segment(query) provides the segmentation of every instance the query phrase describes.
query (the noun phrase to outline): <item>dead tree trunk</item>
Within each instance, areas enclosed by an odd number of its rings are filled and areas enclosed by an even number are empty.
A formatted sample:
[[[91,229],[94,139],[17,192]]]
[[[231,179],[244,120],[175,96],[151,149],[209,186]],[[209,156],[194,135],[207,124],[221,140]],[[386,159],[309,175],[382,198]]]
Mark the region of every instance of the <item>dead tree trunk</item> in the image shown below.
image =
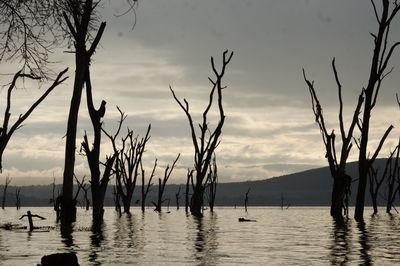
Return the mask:
[[[208,184],[209,189],[208,198],[209,202],[210,212],[213,212],[215,203],[216,194],[216,190],[218,182],[218,177],[216,159],[216,155],[214,154],[213,160],[209,167],[209,171],[206,183]]]
[[[120,217],[121,216],[121,212],[120,197],[116,187],[115,185],[113,190],[114,200],[115,209],[118,213]]]
[[[76,217],[76,207],[73,203],[73,181],[76,146],[76,134],[79,108],[80,106],[82,91],[89,68],[91,58],[95,51],[105,29],[106,23],[102,22],[91,44],[88,43],[90,32],[90,25],[92,25],[94,18],[93,14],[98,2],[89,1],[72,1],[68,2],[68,11],[63,13],[69,32],[74,42],[75,52],[75,74],[73,90],[70,106],[67,127],[66,138],[65,159],[63,179],[63,185],[61,207],[61,220],[63,224],[68,224],[75,221]]]
[[[60,192],[58,188],[57,194],[57,198],[55,195],[55,187],[56,189],[55,178],[53,174],[52,192],[52,198],[48,201],[53,204],[53,208],[56,213],[56,220],[58,223],[60,216]]]
[[[245,211],[247,214],[247,207],[249,199],[248,195],[250,191],[250,188],[248,188],[247,192],[245,194],[245,198],[244,203],[245,207]]]
[[[21,188],[19,187],[17,188],[16,189],[16,194],[15,192],[16,198],[16,203],[15,201],[16,207],[16,209],[19,210],[21,206],[20,194]]]
[[[336,136],[333,129],[331,133],[329,133],[326,126],[321,105],[315,91],[314,82],[307,79],[303,68],[303,77],[308,86],[311,98],[313,114],[321,132],[323,141],[325,146],[326,153],[325,157],[327,158],[331,175],[333,179],[333,185],[331,197],[331,205],[330,212],[331,216],[338,218],[342,218],[346,193],[349,189],[351,184],[351,178],[346,173],[347,160],[352,147],[352,141],[354,129],[357,124],[360,110],[364,99],[363,96],[363,91],[359,96],[357,105],[353,114],[352,120],[347,132],[346,133],[343,116],[342,86],[339,79],[335,63],[335,59],[332,60],[332,67],[338,91],[339,109],[339,117],[338,115],[341,138],[341,145],[340,154],[337,154],[336,149]]]
[[[194,170],[189,170],[188,168],[187,177],[186,187],[185,198],[185,212],[188,213],[188,210],[190,206],[189,195],[190,188],[189,184],[193,185],[192,186],[192,188],[194,188],[193,179],[193,174]]]
[[[194,170],[189,170],[188,168],[187,177],[186,187],[185,196],[185,212],[188,213],[189,205],[189,191],[190,187],[189,184],[191,183],[193,188],[193,174]]]
[[[377,203],[379,191],[384,181],[387,180],[389,185],[388,202],[389,202],[393,195],[392,194],[393,191],[390,188],[390,183],[392,179],[392,171],[393,157],[395,153],[397,153],[399,146],[397,146],[394,151],[390,153],[389,157],[386,161],[385,163],[385,167],[382,174],[379,177],[378,173],[379,173],[378,169],[375,169],[373,165],[370,165],[370,168],[368,173],[369,183],[369,190],[372,201],[373,206],[374,214],[378,214],[378,203]]]
[[[24,74],[20,71],[15,74],[11,83],[8,88],[7,93],[7,98],[2,128],[1,126],[0,131],[0,174],[2,171],[2,156],[13,133],[21,127],[23,122],[26,120],[39,104],[49,95],[52,90],[68,78],[62,76],[67,72],[68,68],[61,72],[60,72],[52,84],[39,99],[36,100],[26,112],[25,114],[20,114],[16,122],[11,126],[9,124],[11,116],[10,112],[11,108],[12,93],[16,86],[17,81],[21,78],[28,78],[34,80],[40,79],[40,77],[32,76],[34,75]]]
[[[85,184],[85,177],[84,175],[81,181],[79,181],[76,177],[76,181],[77,183],[79,188],[83,191],[84,195],[83,194],[84,205],[86,210],[89,210],[90,205],[90,201],[87,194],[89,188],[85,186],[88,184]]]
[[[360,127],[361,135],[359,146],[359,157],[358,161],[359,179],[356,202],[355,214],[354,218],[358,221],[363,221],[364,210],[365,194],[368,176],[369,166],[373,163],[373,159],[368,159],[368,153],[369,130],[371,114],[376,103],[383,79],[389,74],[391,73],[392,69],[387,70],[387,66],[394,51],[400,42],[396,42],[392,46],[388,47],[388,39],[390,26],[393,19],[397,14],[400,9],[400,6],[397,1],[393,1],[393,6],[391,1],[387,0],[382,0],[381,14],[380,15],[374,1],[371,1],[373,6],[375,16],[378,22],[378,30],[377,34],[371,34],[374,40],[374,48],[367,87],[363,88],[365,99],[363,111],[363,116],[359,126]],[[378,154],[387,136],[390,132],[392,128],[391,125],[384,134],[374,155],[375,159]]]
[[[146,187],[145,182],[145,171],[143,167],[142,163],[140,160],[140,164],[142,175],[142,181],[141,196],[142,194],[141,201],[141,208],[142,212],[145,212],[145,205],[147,196],[153,183],[151,183],[154,176],[157,165],[157,159],[155,159],[154,165]]]
[[[388,185],[387,202],[386,209],[386,213],[390,213],[398,191],[399,191],[400,185],[398,181],[400,176],[399,173],[400,170],[399,165],[400,145],[400,141],[399,143],[395,150],[391,155],[387,162],[387,165],[390,158],[390,163],[388,167],[389,168]],[[396,151],[396,155],[394,159],[394,163],[392,163],[392,159],[393,155]]]
[[[170,88],[174,98],[185,113],[187,117],[191,131],[191,136],[195,151],[195,160],[194,164],[196,173],[195,183],[191,200],[190,210],[193,215],[198,217],[202,216],[204,190],[205,190],[204,184],[212,157],[216,149],[220,142],[219,138],[222,132],[222,128],[225,120],[225,116],[222,101],[222,90],[227,87],[222,85],[222,79],[225,73],[226,66],[228,65],[233,55],[232,51],[228,56],[228,51],[223,52],[223,58],[221,70],[218,72],[215,66],[213,57],[211,57],[211,65],[215,76],[215,80],[209,79],[213,86],[210,93],[208,104],[202,115],[203,120],[201,124],[199,124],[200,131],[200,135],[198,136],[195,130],[194,123],[191,115],[189,112],[189,104],[185,98],[183,103],[178,99],[171,87]],[[217,97],[219,117],[219,121],[215,129],[212,132],[207,121],[207,116],[212,106],[215,91],[217,93]]]
[[[88,138],[85,131],[84,140],[82,143],[82,149],[86,155],[90,170],[91,176],[91,189],[93,209],[93,219],[97,221],[103,219],[104,209],[104,199],[108,184],[111,176],[114,163],[115,160],[118,155],[115,151],[113,155],[107,157],[104,166],[104,170],[101,178],[99,157],[100,157],[101,136],[102,128],[102,119],[105,113],[105,108],[106,102],[103,100],[98,110],[95,109],[93,102],[92,88],[89,69],[87,69],[85,79],[87,103],[89,113],[93,127],[94,137],[92,148],[90,148]],[[123,120],[121,119],[117,133],[118,133]]]
[[[158,193],[157,203],[153,202],[153,204],[155,207],[155,211],[160,212],[161,212],[162,203],[164,202],[163,197],[165,186],[170,177],[171,174],[180,156],[180,154],[179,153],[177,157],[170,168],[169,164],[165,169],[163,179],[159,178],[159,182]]]
[[[111,136],[105,132],[110,139],[115,153],[117,154],[116,159],[114,172],[115,172],[117,192],[122,200],[124,212],[129,214],[133,193],[136,186],[137,178],[139,174],[139,169],[140,165],[147,141],[150,139],[149,133],[150,133],[151,126],[149,124],[145,137],[139,140],[138,137],[133,137],[133,131],[128,128],[127,135],[122,140],[122,147],[118,150],[116,143],[116,137]],[[117,107],[122,117],[126,118],[123,112]]]
[[[4,209],[5,208],[6,198],[7,189],[9,185],[10,184],[12,179],[8,176],[7,175],[3,189],[2,204],[2,209]]]
[[[178,211],[180,206],[179,207],[179,202],[181,195],[180,197],[181,186],[179,186],[179,188],[177,192],[176,194],[175,192],[176,205]]]

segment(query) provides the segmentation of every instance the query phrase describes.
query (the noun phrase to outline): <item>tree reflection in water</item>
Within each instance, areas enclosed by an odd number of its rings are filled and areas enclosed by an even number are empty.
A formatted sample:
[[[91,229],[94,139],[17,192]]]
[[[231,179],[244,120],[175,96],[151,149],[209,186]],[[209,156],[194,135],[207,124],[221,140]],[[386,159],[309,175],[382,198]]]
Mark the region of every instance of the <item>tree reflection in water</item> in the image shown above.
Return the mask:
[[[193,257],[200,265],[213,265],[218,264],[218,238],[217,234],[218,230],[217,223],[217,213],[207,213],[207,216],[200,217],[188,216],[189,230],[189,237],[194,242]]]
[[[352,231],[352,225],[351,220],[345,219],[334,219],[333,222],[332,240],[332,244],[330,248],[330,261],[332,265],[344,265],[353,264],[356,259],[359,265],[372,265],[373,261],[371,257],[371,245],[370,241],[371,237],[369,232],[367,230],[365,222],[356,222],[356,234],[358,237],[358,241],[359,247],[355,247],[356,242],[351,239],[353,238]],[[356,255],[360,259],[351,258],[350,255]],[[371,225],[373,223],[374,216],[372,217]]]
[[[71,223],[65,223],[67,224],[62,224],[60,229],[61,233],[61,240],[64,245],[68,248],[70,248],[74,246],[74,241],[72,233],[73,233],[73,224]]]
[[[114,246],[122,249],[127,248],[131,248],[134,253],[139,254],[143,251],[144,245],[144,231],[143,224],[144,226],[144,221],[138,223],[136,215],[132,214],[126,214],[121,216],[116,215],[116,230],[114,236]],[[144,220],[144,212],[142,215],[142,220]]]
[[[360,258],[363,266],[364,265],[372,265],[372,260],[370,254],[371,244],[370,246],[369,239],[369,234],[367,230],[366,231],[366,226],[364,221],[360,221],[362,222],[357,222],[357,227],[359,231],[359,235],[360,253]]]
[[[101,264],[98,260],[98,252],[101,252],[101,245],[104,240],[104,233],[103,233],[105,229],[104,222],[101,220],[94,220],[93,219],[92,224],[90,239],[90,247],[89,260],[92,264],[93,265],[101,265]]]
[[[339,219],[333,217],[333,226],[332,237],[333,241],[330,249],[331,251],[330,256],[330,260],[332,265],[346,265],[349,260],[349,256],[351,251],[351,237],[352,239],[351,230],[351,225],[349,220],[345,218]]]

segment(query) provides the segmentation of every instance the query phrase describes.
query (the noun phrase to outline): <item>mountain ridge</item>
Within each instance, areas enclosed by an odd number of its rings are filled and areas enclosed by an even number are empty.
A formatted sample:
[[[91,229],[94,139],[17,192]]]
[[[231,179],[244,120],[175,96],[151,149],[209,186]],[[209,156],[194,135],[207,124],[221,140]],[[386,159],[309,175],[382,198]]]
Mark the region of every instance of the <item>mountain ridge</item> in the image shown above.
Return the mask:
[[[260,180],[223,183],[219,183],[217,189],[217,193],[215,205],[220,206],[240,206],[244,204],[245,193],[250,189],[249,196],[249,206],[280,206],[283,200],[285,205],[298,206],[330,206],[332,179],[328,167],[320,167],[286,175]],[[49,201],[52,196],[52,184],[47,185],[38,185],[21,187],[21,202],[22,206],[51,206]],[[181,195],[180,206],[184,205],[184,194],[185,185],[171,184],[167,185],[165,189],[164,198],[170,199],[170,206],[176,205],[175,194],[181,185]],[[6,206],[15,206],[15,191],[16,187],[10,186],[8,188]],[[358,175],[357,162],[352,162],[348,164],[347,172],[355,181]],[[114,185],[110,185],[107,190],[105,205],[110,206],[114,205],[113,197],[112,193]],[[156,200],[157,186],[154,185],[148,197],[147,205]],[[137,186],[133,195],[132,206],[136,206],[135,202],[140,198],[140,190],[141,186]],[[352,194],[350,198],[350,204],[353,205],[355,201],[355,190],[357,186],[357,181],[352,183]],[[384,166],[385,159],[378,159],[375,164],[380,168]],[[367,192],[366,205],[371,203]],[[61,185],[56,185],[56,190],[61,191]],[[382,198],[379,204],[381,205],[386,204]],[[3,185],[0,185],[0,192],[2,195]],[[207,205],[207,199],[205,199],[205,205]]]

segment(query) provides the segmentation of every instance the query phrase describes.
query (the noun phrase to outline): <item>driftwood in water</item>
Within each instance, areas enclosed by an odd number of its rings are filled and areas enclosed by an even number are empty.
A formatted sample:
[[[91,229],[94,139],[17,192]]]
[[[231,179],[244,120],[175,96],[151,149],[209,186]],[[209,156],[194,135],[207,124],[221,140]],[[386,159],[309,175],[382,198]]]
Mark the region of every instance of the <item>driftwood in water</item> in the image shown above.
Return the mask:
[[[237,221],[242,222],[255,222],[257,221],[253,219],[249,219],[243,218],[242,217],[237,219],[239,220]]]

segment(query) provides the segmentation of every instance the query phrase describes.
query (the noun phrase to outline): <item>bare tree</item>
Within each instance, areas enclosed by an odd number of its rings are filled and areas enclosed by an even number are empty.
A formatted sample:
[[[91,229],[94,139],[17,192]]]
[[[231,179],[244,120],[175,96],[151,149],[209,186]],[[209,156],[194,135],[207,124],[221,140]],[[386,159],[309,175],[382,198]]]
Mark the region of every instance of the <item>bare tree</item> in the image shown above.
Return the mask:
[[[193,182],[193,174],[194,170],[192,170],[188,169],[187,174],[186,188],[185,193],[185,211],[187,214],[189,207],[189,191],[190,187],[189,185],[191,182],[192,186],[193,187],[194,187]]]
[[[2,209],[4,209],[5,208],[6,198],[7,189],[12,180],[9,176],[7,176],[5,182],[3,189],[2,204]]]
[[[209,189],[208,193],[208,197],[210,210],[212,213],[214,208],[215,203],[216,193],[218,181],[218,176],[216,158],[216,156],[215,153],[212,162],[213,163],[209,165],[209,170],[206,183]]]
[[[368,158],[369,153],[368,148],[370,120],[372,111],[376,104],[381,85],[386,76],[392,72],[393,68],[388,70],[388,65],[394,51],[400,44],[398,41],[392,45],[388,45],[388,39],[390,27],[393,20],[400,9],[400,6],[397,0],[381,0],[382,4],[381,8],[377,8],[374,0],[371,0],[375,16],[378,23],[378,32],[372,35],[374,42],[374,48],[367,86],[363,90],[365,99],[363,109],[362,119],[359,124],[361,135],[359,145],[359,157],[358,161],[359,179],[357,194],[355,213],[355,219],[359,221],[363,220],[365,196],[365,192],[368,178],[369,167],[378,155],[380,150],[393,126],[389,126],[382,138],[371,159]],[[378,10],[381,11],[379,16]]]
[[[181,197],[180,193],[181,191],[181,186],[180,185],[176,194],[175,192],[176,205],[178,211],[179,209],[179,201]]]
[[[74,47],[75,61],[75,75],[74,86],[67,126],[65,160],[61,209],[64,222],[70,222],[75,220],[76,209],[73,205],[73,178],[75,157],[77,120],[83,86],[85,81],[85,76],[90,64],[93,55],[99,43],[106,26],[105,22],[97,23],[101,20],[97,10],[102,0],[96,1],[91,0],[85,1],[78,0],[58,1],[46,1],[28,0],[24,1],[14,0],[0,0],[0,11],[1,17],[0,22],[3,26],[0,31],[3,40],[0,44],[0,60],[12,59],[16,57],[22,58],[24,64],[23,69],[27,68],[32,73],[38,73],[42,76],[46,76],[47,72],[43,68],[48,62],[48,54],[53,46],[68,40],[69,47]],[[129,7],[127,11],[134,11],[137,0],[127,0]]]
[[[16,198],[16,203],[15,201],[16,207],[16,209],[19,210],[21,206],[21,202],[20,197],[21,188],[19,187],[17,188],[16,189],[16,194],[15,192]]]
[[[368,173],[369,183],[369,190],[372,201],[373,206],[374,214],[378,214],[378,199],[379,191],[384,181],[386,180],[388,184],[388,206],[391,206],[392,202],[391,200],[397,192],[393,193],[393,187],[395,183],[395,176],[393,172],[393,158],[395,161],[395,165],[397,164],[398,156],[398,150],[399,146],[397,146],[394,151],[390,153],[389,158],[385,162],[385,166],[383,170],[382,174],[379,175],[379,169],[375,168],[374,165],[370,165],[370,168]],[[393,156],[396,154],[397,155],[394,159]]]
[[[88,193],[89,188],[85,182],[85,176],[83,176],[81,181],[78,180],[75,175],[75,179],[79,188],[83,191],[84,195],[83,193],[84,205],[86,210],[89,210],[90,206],[90,201],[88,197]]]
[[[227,87],[222,85],[222,79],[225,73],[226,66],[229,64],[233,55],[233,52],[224,51],[222,64],[220,72],[217,70],[215,66],[213,57],[211,57],[211,63],[212,69],[215,75],[215,80],[208,78],[212,85],[208,104],[202,115],[202,123],[199,125],[200,133],[199,136],[195,129],[193,120],[189,110],[189,103],[185,98],[183,102],[178,99],[171,87],[170,88],[174,98],[186,115],[190,126],[193,145],[195,150],[194,163],[196,174],[195,183],[190,208],[192,215],[197,216],[202,216],[203,198],[205,189],[204,184],[212,157],[216,149],[220,142],[219,138],[220,138],[225,119],[225,115],[222,102],[222,90]],[[219,121],[215,129],[212,131],[207,120],[207,116],[212,106],[215,93],[217,94],[217,98],[219,117]]]
[[[245,203],[245,211],[247,214],[247,207],[249,199],[248,195],[250,191],[250,188],[248,188],[247,192],[245,194],[244,205]]]
[[[0,128],[0,173],[2,170],[2,157],[4,152],[11,137],[15,132],[17,130],[22,127],[22,123],[26,120],[35,109],[49,94],[52,90],[68,78],[62,76],[67,72],[68,68],[67,68],[59,73],[57,77],[49,88],[44,92],[42,96],[38,98],[24,114],[20,114],[17,120],[11,126],[10,123],[11,114],[12,92],[16,87],[17,81],[21,78],[28,78],[34,80],[40,79],[41,78],[30,74],[24,74],[20,71],[15,74],[12,81],[9,86],[7,92],[7,98],[2,128]]]
[[[113,188],[114,203],[115,209],[118,213],[120,217],[121,216],[121,212],[120,197],[119,193],[118,193],[116,185]]]
[[[114,151],[117,155],[116,159],[114,172],[115,172],[117,192],[122,200],[125,213],[130,213],[131,202],[137,179],[140,165],[147,141],[150,139],[150,134],[151,125],[149,125],[145,137],[140,139],[133,136],[133,131],[128,128],[126,136],[122,138],[122,146],[118,150],[116,142],[116,136],[111,136],[106,134],[109,138],[111,140]],[[118,107],[121,117],[126,117],[122,111]]]
[[[60,216],[60,191],[58,188],[57,193],[57,198],[55,195],[55,191],[56,187],[54,173],[53,174],[52,192],[52,197],[49,201],[50,204],[53,204],[53,208],[56,213],[56,220],[58,223]]]
[[[333,187],[331,197],[331,205],[330,214],[334,217],[342,218],[344,203],[344,199],[349,186],[351,185],[351,177],[346,174],[346,170],[347,160],[353,145],[352,143],[353,133],[358,121],[358,117],[364,100],[363,93],[360,94],[358,100],[357,105],[353,114],[351,122],[346,133],[343,115],[343,110],[342,87],[335,64],[335,58],[332,61],[332,67],[338,91],[339,109],[339,123],[341,139],[341,146],[340,153],[337,155],[336,146],[336,136],[333,130],[328,133],[321,105],[317,97],[313,81],[308,80],[303,69],[303,76],[308,86],[311,97],[312,107],[315,118],[321,132],[326,151],[325,157],[327,158],[331,175],[333,179]]]
[[[150,176],[148,180],[147,185],[145,183],[145,171],[142,164],[142,161],[140,161],[140,165],[142,178],[141,197],[141,209],[143,213],[145,210],[145,204],[147,196],[150,190],[152,185],[153,185],[152,180],[154,176],[157,165],[157,159],[155,159],[154,165]]]
[[[386,213],[390,213],[394,202],[396,197],[396,195],[400,188],[400,185],[398,181],[400,177],[400,172],[399,174],[400,168],[399,162],[400,148],[400,140],[398,145],[395,149],[390,155],[390,157],[386,162],[386,168],[388,168],[387,187],[388,192],[387,193],[387,198]],[[395,157],[393,158],[394,153]]]
[[[105,113],[105,108],[106,102],[103,100],[98,110],[94,106],[93,101],[92,88],[89,69],[87,69],[85,78],[86,90],[87,105],[93,128],[94,136],[94,141],[91,149],[90,147],[88,138],[85,131],[84,140],[82,143],[82,148],[87,158],[91,174],[91,191],[93,207],[93,220],[100,220],[103,218],[104,210],[104,198],[111,175],[115,160],[118,155],[116,150],[111,156],[107,156],[104,165],[103,173],[101,178],[100,163],[100,149],[101,143],[102,119]],[[122,116],[117,130],[116,137],[119,133],[124,117]]]
[[[165,188],[165,186],[170,177],[171,174],[180,156],[180,154],[179,153],[177,157],[174,161],[171,167],[168,164],[166,168],[165,167],[164,175],[163,179],[159,178],[158,183],[159,183],[158,190],[158,194],[157,203],[153,202],[153,204],[155,207],[155,211],[160,212],[161,212],[161,208],[162,204],[165,200],[163,200],[163,195]]]
[[[83,87],[85,82],[89,77],[89,69],[91,58],[95,51],[99,43],[105,29],[106,23],[102,22],[94,35],[95,37],[91,38],[91,31],[95,31],[94,26],[96,19],[95,11],[99,2],[91,0],[86,1],[67,1],[65,4],[65,10],[63,14],[69,35],[74,44],[75,50],[75,73],[73,91],[70,106],[67,125],[66,140],[65,157],[61,211],[61,218],[62,222],[67,223],[75,221],[76,217],[76,208],[73,202],[73,181],[76,147],[76,134],[78,115]]]
[[[60,1],[16,0],[0,0],[0,34],[1,38],[0,45],[0,62],[19,60],[22,64],[22,73],[29,73],[46,78],[53,73],[47,65],[49,64],[49,55],[53,49],[60,45],[63,39],[63,33],[58,30],[60,23],[59,11]]]

